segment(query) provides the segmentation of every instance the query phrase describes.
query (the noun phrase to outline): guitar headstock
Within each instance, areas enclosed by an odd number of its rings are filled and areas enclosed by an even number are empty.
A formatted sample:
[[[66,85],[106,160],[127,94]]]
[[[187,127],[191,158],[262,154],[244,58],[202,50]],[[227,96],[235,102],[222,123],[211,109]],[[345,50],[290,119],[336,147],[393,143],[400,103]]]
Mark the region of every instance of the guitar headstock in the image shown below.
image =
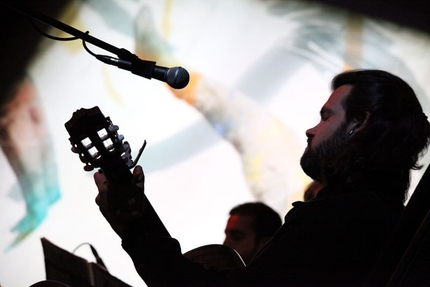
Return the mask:
[[[79,154],[80,159],[85,165],[84,170],[90,171],[97,167],[101,169],[110,183],[118,184],[126,188],[121,190],[125,192],[130,192],[132,183],[133,176],[129,169],[134,167],[139,159],[146,145],[146,140],[140,149],[135,161],[132,161],[130,144],[123,142],[124,138],[122,135],[118,135],[118,126],[113,125],[109,117],[105,117],[97,106],[90,109],[86,109],[82,108],[73,113],[72,118],[64,124],[70,136],[69,140],[72,145],[71,151]],[[134,205],[144,205],[145,219],[152,228],[165,236],[170,236],[167,230],[143,192],[141,194],[144,203],[140,201],[138,195]],[[130,201],[128,201],[125,209],[129,208]]]
[[[96,168],[100,168],[109,175],[110,180],[124,180],[122,177],[131,175],[129,169],[135,166],[136,163],[132,161],[131,150],[130,145],[124,140],[124,136],[118,134],[119,127],[113,124],[109,117],[105,117],[97,106],[89,109],[82,108],[73,113],[72,118],[64,124],[70,136],[69,140],[72,145],[71,150],[79,155],[80,160],[85,164],[84,171],[90,171]],[[139,153],[139,157],[145,145],[145,143]]]

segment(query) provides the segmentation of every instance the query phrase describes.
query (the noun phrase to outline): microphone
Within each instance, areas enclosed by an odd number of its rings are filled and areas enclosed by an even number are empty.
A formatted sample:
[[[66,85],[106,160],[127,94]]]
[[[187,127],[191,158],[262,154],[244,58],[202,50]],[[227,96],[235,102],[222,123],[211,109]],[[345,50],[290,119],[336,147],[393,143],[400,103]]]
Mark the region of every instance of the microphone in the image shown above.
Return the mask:
[[[120,59],[104,55],[96,55],[97,59],[107,64],[113,65],[125,70],[130,71],[134,74],[150,79],[153,78],[167,83],[171,87],[177,89],[181,89],[187,86],[189,82],[189,74],[187,70],[181,67],[176,67],[168,68],[155,65],[155,62],[142,60],[134,55],[131,61],[129,60]]]
[[[155,62],[142,60],[127,50],[123,48],[120,49],[98,39],[90,36],[88,32],[85,33],[45,15],[18,5],[17,7],[9,6],[9,4],[0,3],[25,15],[45,23],[83,40],[84,47],[88,52],[99,60],[107,64],[113,65],[126,70],[130,71],[134,74],[144,77],[148,79],[154,78],[167,83],[171,88],[180,89],[186,87],[189,82],[189,74],[184,68],[180,67],[167,68],[158,66],[155,65]],[[118,56],[118,58],[115,58],[103,55],[96,55],[89,51],[85,44],[87,41]]]

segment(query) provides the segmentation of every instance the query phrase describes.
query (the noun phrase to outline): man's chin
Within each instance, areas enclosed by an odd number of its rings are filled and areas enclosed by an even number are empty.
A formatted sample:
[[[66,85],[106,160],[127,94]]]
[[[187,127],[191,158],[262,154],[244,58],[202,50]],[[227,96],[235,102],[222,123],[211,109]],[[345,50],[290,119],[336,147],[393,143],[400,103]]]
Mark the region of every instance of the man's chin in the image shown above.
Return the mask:
[[[300,159],[300,163],[302,164],[302,160],[303,161],[307,162],[311,160],[310,158],[314,158],[314,154],[313,149],[309,146],[307,146],[304,150],[302,155]],[[314,161],[313,159],[312,161]]]
[[[308,150],[306,149],[302,156],[300,160],[300,165],[303,171],[310,177],[315,180],[316,171],[316,167],[317,163],[316,159],[314,158],[310,155]]]

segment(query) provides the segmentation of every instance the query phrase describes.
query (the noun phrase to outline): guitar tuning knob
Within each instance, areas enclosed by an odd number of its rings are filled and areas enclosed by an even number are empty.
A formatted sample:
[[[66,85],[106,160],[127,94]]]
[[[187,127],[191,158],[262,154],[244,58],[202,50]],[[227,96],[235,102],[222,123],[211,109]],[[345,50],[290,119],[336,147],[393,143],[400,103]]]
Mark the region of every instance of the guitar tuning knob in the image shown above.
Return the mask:
[[[114,133],[118,131],[119,129],[120,128],[116,125],[111,125],[107,127],[108,131],[108,132],[112,132]]]
[[[88,160],[86,159],[84,155],[79,155],[79,157],[82,163],[88,164]]]
[[[80,151],[77,147],[73,146],[72,145],[71,151],[74,153],[80,153]]]
[[[125,152],[129,153],[131,152],[131,148],[128,142],[126,142],[128,141],[124,142],[120,149],[121,153]]]
[[[91,165],[87,164],[83,167],[84,170],[88,172],[89,171],[95,170],[93,169],[95,168]]]

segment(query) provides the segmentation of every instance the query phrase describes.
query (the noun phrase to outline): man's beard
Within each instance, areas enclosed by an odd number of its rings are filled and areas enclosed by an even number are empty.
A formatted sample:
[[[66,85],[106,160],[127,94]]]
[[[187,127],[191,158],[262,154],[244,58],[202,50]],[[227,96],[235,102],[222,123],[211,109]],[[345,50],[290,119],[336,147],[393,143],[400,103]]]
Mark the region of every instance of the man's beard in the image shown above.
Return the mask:
[[[332,135],[331,137],[314,147],[309,144],[307,149],[302,156],[300,162],[302,168],[305,173],[314,180],[326,185],[329,183],[331,178],[336,175],[336,170],[340,167],[336,166],[339,162],[337,158],[339,154],[345,154],[341,150],[345,149],[348,141],[348,136],[346,130],[348,124],[346,121],[338,127]]]

